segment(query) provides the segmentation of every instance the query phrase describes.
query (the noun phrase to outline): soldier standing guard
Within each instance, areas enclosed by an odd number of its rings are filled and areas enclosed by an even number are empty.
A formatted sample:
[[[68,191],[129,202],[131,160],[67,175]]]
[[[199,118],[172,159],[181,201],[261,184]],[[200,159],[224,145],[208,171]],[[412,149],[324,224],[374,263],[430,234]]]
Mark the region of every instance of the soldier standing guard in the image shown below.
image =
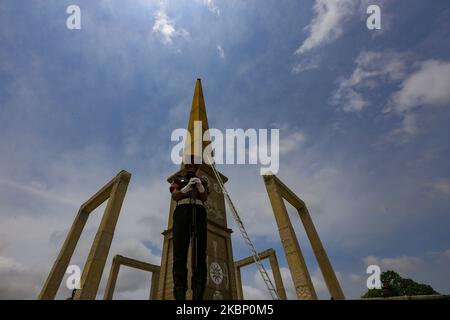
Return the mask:
[[[204,204],[209,193],[207,182],[196,175],[199,165],[195,164],[192,157],[191,162],[184,165],[184,175],[178,176],[171,182],[170,189],[173,200],[178,201],[173,214],[173,279],[174,285],[173,292],[176,300],[185,300],[185,296],[187,288],[187,257],[191,235],[194,235],[196,243],[192,259],[194,261],[192,273],[191,286],[193,293],[192,300],[202,300],[207,278],[206,254],[207,238],[207,213]]]

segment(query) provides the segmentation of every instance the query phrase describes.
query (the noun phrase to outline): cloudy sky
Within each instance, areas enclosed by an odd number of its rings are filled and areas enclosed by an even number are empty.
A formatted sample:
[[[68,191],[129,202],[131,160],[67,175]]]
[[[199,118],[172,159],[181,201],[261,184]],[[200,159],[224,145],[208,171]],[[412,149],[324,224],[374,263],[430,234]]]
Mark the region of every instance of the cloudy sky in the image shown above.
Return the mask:
[[[357,298],[366,291],[366,266],[375,264],[428,284],[441,293],[450,293],[450,148],[450,6],[448,0],[326,0],[265,1],[217,0],[132,1],[106,0],[2,0],[0,14],[0,298],[36,299],[80,204],[123,168],[133,174],[110,254],[119,254],[160,264],[163,231],[167,226],[169,203],[167,178],[179,168],[170,162],[171,130],[186,127],[196,77],[202,78],[210,126],[216,128],[280,128],[280,178],[306,202],[347,298]],[[259,251],[273,247],[277,253],[289,298],[296,298],[258,165],[220,165],[220,170],[229,177],[228,189]],[[147,299],[150,275],[124,267],[120,274],[114,298]],[[289,209],[319,297],[330,299],[298,217]],[[103,208],[94,211],[71,262],[83,266]],[[243,269],[244,296],[257,299],[269,297],[255,267]],[[368,30],[366,9],[371,3],[381,6],[382,30]],[[66,8],[73,3],[81,7],[81,30],[66,29]],[[249,255],[237,231],[232,234],[235,260]],[[110,264],[108,260],[99,294],[101,298]],[[67,298],[71,293],[62,285],[57,298]]]

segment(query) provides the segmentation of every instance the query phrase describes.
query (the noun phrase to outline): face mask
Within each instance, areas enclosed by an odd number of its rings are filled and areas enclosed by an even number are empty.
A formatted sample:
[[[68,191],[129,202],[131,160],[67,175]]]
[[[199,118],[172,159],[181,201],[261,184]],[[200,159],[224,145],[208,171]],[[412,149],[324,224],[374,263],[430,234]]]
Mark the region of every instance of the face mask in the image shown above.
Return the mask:
[[[195,177],[195,174],[191,172],[187,172],[186,177],[189,178]]]

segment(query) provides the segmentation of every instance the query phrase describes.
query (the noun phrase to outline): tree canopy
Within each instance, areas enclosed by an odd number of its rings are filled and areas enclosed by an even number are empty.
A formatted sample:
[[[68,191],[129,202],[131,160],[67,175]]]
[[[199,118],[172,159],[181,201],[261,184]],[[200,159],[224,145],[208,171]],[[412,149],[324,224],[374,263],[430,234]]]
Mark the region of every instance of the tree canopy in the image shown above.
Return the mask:
[[[430,285],[422,284],[416,282],[411,279],[406,278],[402,278],[399,274],[392,270],[388,270],[380,274],[380,279],[384,287],[380,289],[370,289],[361,297],[364,298],[386,297],[393,296],[405,296],[426,295],[439,294]]]

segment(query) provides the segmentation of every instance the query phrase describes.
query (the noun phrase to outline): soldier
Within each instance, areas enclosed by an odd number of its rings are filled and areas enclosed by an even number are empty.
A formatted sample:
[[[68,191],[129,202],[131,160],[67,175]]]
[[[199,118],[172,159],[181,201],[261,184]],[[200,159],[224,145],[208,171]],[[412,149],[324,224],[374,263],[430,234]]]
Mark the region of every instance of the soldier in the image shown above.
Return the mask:
[[[191,161],[191,164],[185,164],[184,169],[184,175],[175,177],[170,186],[170,190],[173,200],[178,201],[173,214],[173,279],[174,285],[173,292],[176,300],[185,300],[185,296],[187,288],[187,258],[191,234],[193,233],[193,227],[195,227],[196,240],[197,241],[196,248],[193,258],[196,263],[194,267],[191,282],[191,286],[193,293],[192,300],[202,300],[207,278],[206,254],[207,236],[207,213],[204,204],[209,193],[207,182],[203,179],[198,178],[196,175],[199,165]],[[193,224],[193,213],[195,205],[195,226]]]

